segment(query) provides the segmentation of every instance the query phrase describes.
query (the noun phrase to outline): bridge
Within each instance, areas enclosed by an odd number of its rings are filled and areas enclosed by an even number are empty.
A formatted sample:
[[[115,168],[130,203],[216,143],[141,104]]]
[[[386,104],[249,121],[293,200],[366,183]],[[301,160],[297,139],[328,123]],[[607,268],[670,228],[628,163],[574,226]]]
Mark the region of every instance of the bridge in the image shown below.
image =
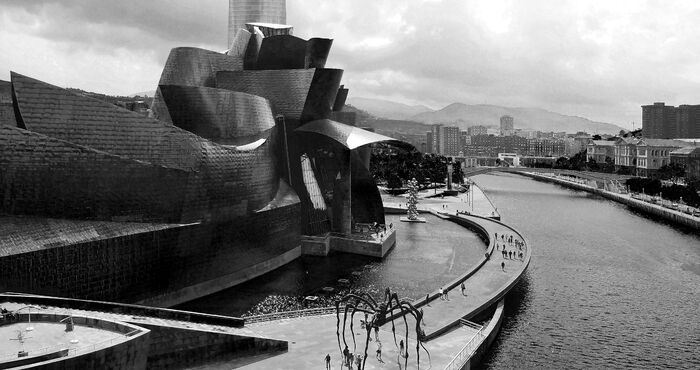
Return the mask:
[[[471,167],[463,170],[465,177],[468,177],[495,172],[499,172],[520,173],[525,172],[548,173],[580,178],[586,180],[606,183],[609,182],[623,182],[630,178],[635,177],[628,175],[622,175],[607,173],[583,171],[571,170],[564,169],[544,168],[516,167]]]

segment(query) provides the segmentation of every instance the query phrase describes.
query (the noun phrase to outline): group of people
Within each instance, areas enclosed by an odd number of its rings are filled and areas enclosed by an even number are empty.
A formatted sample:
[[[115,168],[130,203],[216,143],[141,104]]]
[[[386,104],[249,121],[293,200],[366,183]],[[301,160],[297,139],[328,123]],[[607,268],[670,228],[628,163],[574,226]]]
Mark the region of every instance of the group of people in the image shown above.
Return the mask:
[[[346,345],[343,351],[343,361],[342,366],[346,366],[347,368],[352,370],[354,364],[357,368],[357,370],[361,370],[363,362],[364,357],[359,353],[355,354],[349,350],[348,346]],[[380,363],[384,363],[382,356],[382,344],[377,337],[375,337],[376,349],[376,358]],[[326,369],[329,370],[331,369],[331,357],[328,353],[325,358]],[[401,353],[403,353],[403,341],[401,341]]]
[[[524,256],[523,250],[524,242],[516,239],[514,241],[513,235],[507,236],[501,234],[501,239],[502,247],[499,243],[498,238],[498,233],[494,233],[496,250],[500,250],[504,259],[518,259],[523,260]],[[514,245],[517,250],[507,250],[509,244],[512,248]]]

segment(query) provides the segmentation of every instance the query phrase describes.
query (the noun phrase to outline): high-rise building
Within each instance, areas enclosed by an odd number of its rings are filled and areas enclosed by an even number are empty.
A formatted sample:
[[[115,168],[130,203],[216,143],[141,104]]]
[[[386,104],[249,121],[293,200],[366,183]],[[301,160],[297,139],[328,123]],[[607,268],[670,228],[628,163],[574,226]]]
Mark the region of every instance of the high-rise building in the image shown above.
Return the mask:
[[[427,131],[426,134],[426,144],[425,153],[434,153],[435,151],[433,147],[433,132],[431,131]]]
[[[652,105],[648,105],[642,106],[642,125],[644,138],[672,138],[676,137],[676,110],[674,106],[667,106],[662,102],[656,102]]]
[[[486,135],[488,131],[487,127],[479,125],[475,126],[473,126],[469,127],[467,131],[469,136]]]
[[[256,22],[278,24],[286,24],[286,0],[229,0],[229,27],[228,40],[229,48],[232,44],[235,36],[239,29],[246,29],[246,23]]]
[[[676,138],[700,138],[700,105],[681,105],[676,108]]]
[[[442,124],[433,124],[430,128],[430,135],[426,137],[429,142],[427,146],[430,148],[429,153],[436,154],[441,154],[442,138]]]
[[[461,143],[461,136],[459,127],[453,126],[446,126],[448,127],[443,127],[443,129],[441,154],[448,156],[456,156],[462,148]]]
[[[509,136],[513,135],[514,131],[514,121],[513,117],[505,115],[500,118],[500,132],[501,136]]]

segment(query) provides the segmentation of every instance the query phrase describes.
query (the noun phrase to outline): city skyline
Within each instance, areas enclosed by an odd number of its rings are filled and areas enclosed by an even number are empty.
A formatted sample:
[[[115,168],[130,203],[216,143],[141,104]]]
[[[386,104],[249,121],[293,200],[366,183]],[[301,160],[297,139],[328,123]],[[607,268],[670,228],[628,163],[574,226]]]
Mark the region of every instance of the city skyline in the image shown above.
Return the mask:
[[[287,1],[287,23],[296,25],[295,35],[304,38],[321,33],[337,41],[329,63],[347,70],[345,80],[353,95],[440,108],[453,102],[541,108],[631,128],[632,121],[641,126],[641,106],[662,100],[670,105],[697,104],[697,52],[688,46],[699,32],[693,24],[700,10],[700,3],[677,1],[667,4],[632,1],[609,4],[599,1],[546,3],[539,1],[518,2],[504,1],[489,3],[429,0],[407,4],[400,2],[338,1],[331,4],[318,1]],[[0,57],[0,68],[29,74],[57,85],[110,94],[127,94],[155,90],[158,75],[171,48],[182,44],[224,51],[227,44],[228,1],[210,0],[195,4],[183,1],[169,2],[117,2],[49,1],[25,2],[9,0],[0,11],[3,53]],[[7,71],[0,78],[9,79]]]

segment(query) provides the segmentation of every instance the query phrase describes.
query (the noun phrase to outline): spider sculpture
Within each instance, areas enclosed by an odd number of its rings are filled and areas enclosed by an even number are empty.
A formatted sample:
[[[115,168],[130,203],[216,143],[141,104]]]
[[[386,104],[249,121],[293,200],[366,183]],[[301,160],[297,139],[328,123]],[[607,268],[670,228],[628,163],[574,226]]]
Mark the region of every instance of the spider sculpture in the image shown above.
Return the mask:
[[[367,293],[347,295],[336,301],[337,335],[339,350],[343,352],[343,345],[347,346],[345,335],[348,313],[350,313],[350,321],[349,328],[352,339],[354,351],[357,347],[353,325],[354,315],[359,312],[364,313],[366,318],[370,317],[364,324],[366,334],[362,369],[364,369],[367,358],[367,353],[372,328],[376,330],[383,325],[390,322],[395,345],[398,347],[394,320],[402,317],[405,327],[405,353],[402,353],[404,360],[404,369],[407,365],[409,354],[409,339],[408,335],[409,325],[406,316],[410,314],[415,318],[416,346],[415,344],[417,366],[420,367],[420,348],[422,347],[428,356],[428,360],[430,364],[430,354],[423,344],[425,333],[420,327],[422,320],[423,314],[419,311],[409,302],[399,300],[398,295],[387,288],[384,295],[384,302],[379,303]],[[342,315],[342,333],[341,330],[341,306],[344,302],[344,307]],[[341,345],[341,333],[343,343]]]

